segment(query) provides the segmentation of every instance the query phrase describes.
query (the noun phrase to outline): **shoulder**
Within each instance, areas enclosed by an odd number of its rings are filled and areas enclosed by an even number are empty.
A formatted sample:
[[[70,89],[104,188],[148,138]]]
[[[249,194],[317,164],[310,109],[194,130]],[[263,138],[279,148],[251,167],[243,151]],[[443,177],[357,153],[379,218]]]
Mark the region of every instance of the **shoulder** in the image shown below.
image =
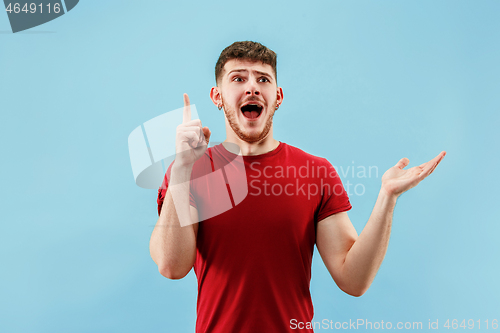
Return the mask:
[[[326,158],[311,154],[301,149],[291,145],[284,143],[284,145],[285,151],[293,157],[305,160],[313,161],[318,164],[323,165],[327,165],[331,166],[330,162],[326,159]]]

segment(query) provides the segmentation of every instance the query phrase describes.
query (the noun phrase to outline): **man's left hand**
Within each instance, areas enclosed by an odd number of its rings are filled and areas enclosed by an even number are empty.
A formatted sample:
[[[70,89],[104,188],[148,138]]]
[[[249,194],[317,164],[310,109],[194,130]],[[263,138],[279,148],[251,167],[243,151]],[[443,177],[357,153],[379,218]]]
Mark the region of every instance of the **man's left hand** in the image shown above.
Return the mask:
[[[418,166],[405,170],[404,169],[409,163],[409,158],[403,158],[393,167],[386,171],[382,177],[382,190],[386,192],[389,195],[396,197],[419,184],[423,179],[430,175],[445,156],[447,152],[443,151],[437,156],[431,160]]]

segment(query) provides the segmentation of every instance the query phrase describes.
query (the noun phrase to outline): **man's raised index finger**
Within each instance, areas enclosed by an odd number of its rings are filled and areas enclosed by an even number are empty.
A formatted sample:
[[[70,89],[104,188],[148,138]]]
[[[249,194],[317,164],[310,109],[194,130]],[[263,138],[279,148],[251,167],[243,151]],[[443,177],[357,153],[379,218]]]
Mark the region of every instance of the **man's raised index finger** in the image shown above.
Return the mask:
[[[184,98],[184,102],[183,119],[183,123],[186,123],[191,120],[191,114],[190,103],[188,95],[185,92],[183,96]]]

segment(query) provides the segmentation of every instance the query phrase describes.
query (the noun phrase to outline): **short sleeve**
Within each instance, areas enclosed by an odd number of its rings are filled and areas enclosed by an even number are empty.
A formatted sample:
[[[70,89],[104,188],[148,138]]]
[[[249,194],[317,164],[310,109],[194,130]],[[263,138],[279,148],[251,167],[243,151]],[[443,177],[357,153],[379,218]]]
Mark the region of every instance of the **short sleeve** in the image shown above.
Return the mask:
[[[345,190],[341,180],[334,167],[325,159],[323,159],[328,172],[321,177],[322,193],[321,200],[317,215],[317,222],[318,222],[331,215],[341,212],[347,211],[352,208],[347,192]]]
[[[173,163],[174,162],[172,162],[166,172],[161,186],[160,187],[158,191],[157,202],[158,208],[158,215],[160,215],[166,192],[168,188],[168,181],[170,177],[171,170]],[[191,182],[190,191],[190,205],[195,207],[196,209],[197,207],[196,202],[193,193],[192,183]]]

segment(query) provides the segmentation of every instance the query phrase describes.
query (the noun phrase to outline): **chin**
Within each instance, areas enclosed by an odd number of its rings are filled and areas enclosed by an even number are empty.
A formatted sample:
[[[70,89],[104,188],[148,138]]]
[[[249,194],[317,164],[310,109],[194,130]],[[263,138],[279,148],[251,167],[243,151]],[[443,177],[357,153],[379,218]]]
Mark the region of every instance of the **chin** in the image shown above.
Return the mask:
[[[239,112],[230,112],[224,111],[228,122],[233,131],[239,139],[245,142],[250,143],[258,142],[267,137],[272,126],[273,111],[270,115],[267,112],[268,110],[264,108],[261,109],[244,109]],[[244,112],[248,111],[257,111],[257,116],[250,114],[251,117],[245,116]]]

